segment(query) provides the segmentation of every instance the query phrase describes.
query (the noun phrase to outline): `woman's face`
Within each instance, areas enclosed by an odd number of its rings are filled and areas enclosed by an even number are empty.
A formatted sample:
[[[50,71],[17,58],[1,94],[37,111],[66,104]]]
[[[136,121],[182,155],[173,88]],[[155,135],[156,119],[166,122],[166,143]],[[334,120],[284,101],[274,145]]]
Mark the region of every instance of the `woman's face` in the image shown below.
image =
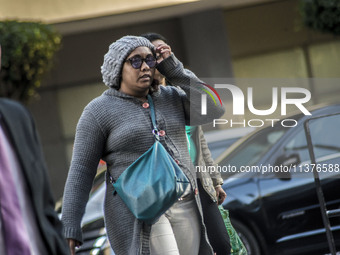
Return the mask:
[[[153,55],[151,51],[148,47],[138,47],[127,57],[122,70],[122,78],[119,90],[124,93],[130,95],[138,97],[147,95],[147,94],[152,83],[155,71],[155,67],[151,68],[147,65],[145,61],[142,61],[142,64],[140,68],[136,69],[132,67],[131,63],[128,59],[136,58],[140,57],[140,58],[144,59]]]

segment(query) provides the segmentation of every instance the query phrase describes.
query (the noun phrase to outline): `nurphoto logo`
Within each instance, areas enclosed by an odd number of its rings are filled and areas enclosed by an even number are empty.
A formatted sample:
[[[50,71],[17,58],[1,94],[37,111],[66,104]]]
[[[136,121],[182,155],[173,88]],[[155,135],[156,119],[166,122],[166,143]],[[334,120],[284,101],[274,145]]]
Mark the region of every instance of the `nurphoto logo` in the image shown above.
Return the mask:
[[[259,116],[267,116],[273,114],[279,107],[281,116],[287,116],[287,105],[293,105],[305,115],[311,115],[311,114],[304,105],[309,102],[311,98],[311,94],[309,90],[305,88],[295,87],[273,87],[271,95],[271,106],[267,109],[257,109],[254,105],[253,87],[248,87],[246,100],[242,90],[237,86],[229,84],[215,84],[213,86],[203,83],[201,83],[212,91],[213,93],[206,89],[203,89],[207,94],[201,94],[201,115],[207,115],[207,95],[208,95],[212,98],[216,105],[217,104],[215,96],[219,101],[222,106],[222,101],[220,96],[215,89],[220,89],[219,91],[225,91],[232,95],[232,114],[236,116],[245,115],[245,105],[250,113]],[[231,128],[236,125],[240,126],[261,127],[267,122],[273,126],[278,121],[280,121],[283,127],[293,127],[297,125],[297,121],[293,119],[251,119],[246,121],[246,119],[236,121],[224,119],[214,119],[213,126],[229,124]],[[290,94],[294,94],[295,98],[288,97]],[[299,94],[299,98],[295,97]]]

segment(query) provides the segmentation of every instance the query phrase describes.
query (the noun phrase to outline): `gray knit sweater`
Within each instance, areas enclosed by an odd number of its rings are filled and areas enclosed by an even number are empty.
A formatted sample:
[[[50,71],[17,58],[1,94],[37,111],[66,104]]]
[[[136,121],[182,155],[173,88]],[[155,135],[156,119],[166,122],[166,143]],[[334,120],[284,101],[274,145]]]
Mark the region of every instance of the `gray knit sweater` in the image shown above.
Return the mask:
[[[153,145],[154,138],[151,132],[152,126],[150,117],[149,108],[143,108],[141,101],[131,96],[122,93],[114,89],[110,88],[101,95],[90,102],[85,108],[78,123],[77,127],[72,160],[64,192],[62,219],[65,237],[82,241],[81,227],[80,225],[99,160],[103,159],[107,162],[108,170],[113,178],[117,179],[124,170]],[[173,85],[178,86],[183,90],[170,86],[161,86],[159,91],[152,94],[156,112],[156,119],[159,130],[164,130],[167,134],[162,137],[161,141],[171,155],[180,162],[180,166],[191,182],[193,192],[197,189],[196,176],[187,148],[185,125],[199,125],[208,123],[222,115],[225,109],[221,106],[214,104],[213,100],[207,97],[207,104],[208,114],[204,116],[200,115],[201,105],[201,95],[203,86],[194,74],[183,68],[182,64],[173,55],[163,61],[157,68]],[[107,187],[105,201],[105,221],[108,237],[116,255],[125,255],[150,254],[149,245],[150,227],[136,219],[130,212],[118,195],[113,196],[112,187],[107,177],[106,183]],[[201,217],[202,231],[200,250],[201,255],[213,254],[211,247],[207,241],[204,224]],[[201,215],[202,214],[199,196],[195,196]]]

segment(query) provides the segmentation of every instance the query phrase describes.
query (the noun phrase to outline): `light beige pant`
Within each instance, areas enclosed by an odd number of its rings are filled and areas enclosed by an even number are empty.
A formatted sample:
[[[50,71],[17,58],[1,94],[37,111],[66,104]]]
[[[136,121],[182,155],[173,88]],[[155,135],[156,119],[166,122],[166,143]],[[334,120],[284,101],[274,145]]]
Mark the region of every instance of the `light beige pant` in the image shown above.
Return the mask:
[[[191,197],[177,202],[164,214],[160,218],[152,227],[151,230],[150,241],[151,255],[197,255],[199,251],[201,232],[201,227],[199,214],[193,194],[189,196]]]

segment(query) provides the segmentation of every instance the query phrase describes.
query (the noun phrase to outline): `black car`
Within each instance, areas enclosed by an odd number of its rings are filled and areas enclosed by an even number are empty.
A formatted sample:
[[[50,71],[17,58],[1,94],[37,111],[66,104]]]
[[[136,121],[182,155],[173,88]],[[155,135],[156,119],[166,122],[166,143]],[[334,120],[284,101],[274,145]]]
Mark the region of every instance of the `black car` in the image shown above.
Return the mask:
[[[335,115],[313,120],[309,123],[316,160],[316,165],[311,164],[304,127],[305,120],[319,116],[340,113],[340,104],[331,106],[317,107],[311,110],[312,116],[307,116],[300,114],[288,117],[295,120],[296,126],[291,128],[283,127],[279,121],[274,127],[263,128],[245,137],[235,144],[219,157],[216,161],[223,175],[230,178],[225,180],[223,187],[228,195],[222,207],[229,210],[232,224],[239,233],[250,254],[319,254],[331,253],[328,246],[312,171],[313,167],[319,173],[327,209],[340,209],[340,115]],[[340,217],[330,218],[330,223],[338,250],[340,250]]]

